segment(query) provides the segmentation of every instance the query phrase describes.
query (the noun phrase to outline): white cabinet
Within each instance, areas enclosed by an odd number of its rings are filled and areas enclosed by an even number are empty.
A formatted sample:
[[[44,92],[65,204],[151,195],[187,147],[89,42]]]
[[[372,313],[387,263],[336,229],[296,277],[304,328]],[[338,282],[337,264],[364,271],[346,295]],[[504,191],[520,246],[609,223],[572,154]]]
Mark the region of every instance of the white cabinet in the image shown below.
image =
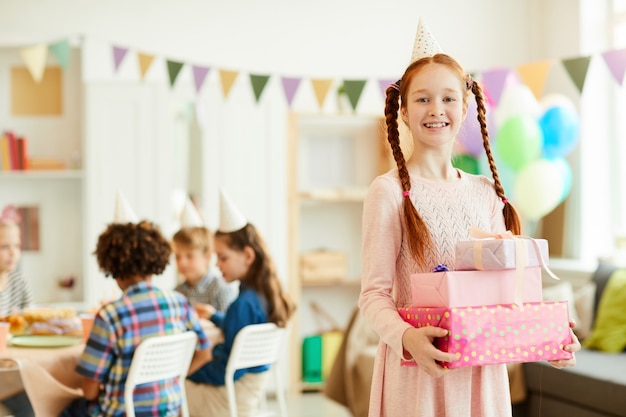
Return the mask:
[[[381,116],[363,115],[337,115],[291,114],[289,118],[289,197],[289,279],[290,291],[296,299],[298,310],[291,341],[293,357],[291,381],[293,386],[301,386],[301,348],[302,338],[322,330],[327,323],[315,315],[311,308],[311,300],[315,302],[335,318],[339,325],[346,326],[350,316],[357,304],[360,289],[361,267],[361,229],[362,203],[370,184],[377,174],[387,171],[390,167],[385,134],[384,120]],[[301,255],[320,249],[345,254],[347,264],[344,277],[322,277],[303,280]]]

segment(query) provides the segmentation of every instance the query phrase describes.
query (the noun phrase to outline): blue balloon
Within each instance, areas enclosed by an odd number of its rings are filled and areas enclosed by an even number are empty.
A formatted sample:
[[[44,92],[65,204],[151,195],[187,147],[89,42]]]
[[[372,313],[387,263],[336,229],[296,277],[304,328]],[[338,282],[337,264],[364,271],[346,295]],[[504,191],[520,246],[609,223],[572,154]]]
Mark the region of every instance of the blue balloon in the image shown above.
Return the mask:
[[[575,111],[564,106],[554,106],[546,110],[539,120],[539,125],[543,133],[543,139],[542,154],[547,158],[557,158],[567,156],[575,147],[578,141],[580,133],[580,124],[578,116]]]

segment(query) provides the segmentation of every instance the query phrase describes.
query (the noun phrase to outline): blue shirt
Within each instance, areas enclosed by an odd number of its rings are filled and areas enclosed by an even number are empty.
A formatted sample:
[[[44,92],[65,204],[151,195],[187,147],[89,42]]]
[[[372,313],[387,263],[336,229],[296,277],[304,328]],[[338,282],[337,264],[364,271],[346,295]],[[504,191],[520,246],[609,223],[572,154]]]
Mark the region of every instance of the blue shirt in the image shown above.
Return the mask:
[[[224,342],[215,346],[213,350],[213,359],[187,378],[199,383],[208,383],[220,386],[225,384],[225,371],[235,337],[244,326],[268,322],[266,300],[252,289],[244,287],[242,282],[239,295],[230,306],[226,313],[216,312],[210,319],[222,330],[224,337]],[[256,373],[265,371],[269,369],[269,365],[237,370],[233,379],[238,379],[248,372]]]
[[[103,384],[97,403],[92,404],[90,408],[90,416],[124,416],[124,393],[126,378],[134,352],[141,341],[152,336],[180,333],[192,329],[198,336],[198,349],[208,349],[209,342],[199,322],[195,311],[184,296],[174,291],[163,291],[144,280],[127,288],[121,298],[103,306],[95,317],[95,321],[84,351],[76,368],[77,372],[92,380],[96,380]],[[134,394],[136,416],[178,416],[181,398],[179,385],[173,381],[165,382],[161,381],[142,385],[136,388]]]

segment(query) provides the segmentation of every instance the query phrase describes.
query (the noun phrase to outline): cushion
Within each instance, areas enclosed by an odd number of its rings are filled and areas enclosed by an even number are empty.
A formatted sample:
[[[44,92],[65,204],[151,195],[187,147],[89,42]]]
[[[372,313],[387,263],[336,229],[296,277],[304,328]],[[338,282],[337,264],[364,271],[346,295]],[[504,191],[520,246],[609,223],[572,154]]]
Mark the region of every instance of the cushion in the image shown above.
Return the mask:
[[[610,277],[601,296],[593,329],[590,335],[584,342],[584,346],[590,348],[615,353],[620,352],[626,348],[626,269],[617,269]]]
[[[593,321],[595,321],[596,313],[599,306],[601,297],[603,292],[610,277],[613,272],[619,268],[616,265],[606,261],[600,260],[596,269],[592,276],[592,280],[596,285],[596,292],[594,300],[594,307],[593,305],[594,316]]]
[[[579,287],[574,289],[574,294],[576,310],[579,320],[574,330],[577,336],[581,341],[588,337],[591,331],[594,315],[594,306],[597,283],[590,281]]]
[[[549,286],[543,288],[543,300],[552,302],[559,301],[567,301],[569,318],[577,323],[578,327],[580,320],[576,310],[574,290],[570,281],[560,281],[560,283]]]

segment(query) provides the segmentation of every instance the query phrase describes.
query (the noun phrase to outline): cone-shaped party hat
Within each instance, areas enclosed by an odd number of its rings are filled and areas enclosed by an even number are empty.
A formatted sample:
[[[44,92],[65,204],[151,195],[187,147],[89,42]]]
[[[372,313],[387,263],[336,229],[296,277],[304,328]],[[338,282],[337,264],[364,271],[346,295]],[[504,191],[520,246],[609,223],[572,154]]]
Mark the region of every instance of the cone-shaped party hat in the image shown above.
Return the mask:
[[[220,219],[218,231],[226,233],[237,231],[243,229],[248,223],[246,219],[243,215],[226,194],[222,191],[220,191]]]
[[[203,227],[204,223],[199,213],[194,204],[189,197],[187,197],[184,204],[180,219],[181,223],[181,227]]]
[[[138,223],[138,218],[134,211],[122,193],[119,190],[116,195],[115,211],[114,216],[114,223],[120,224],[131,223]]]
[[[419,59],[432,56],[438,53],[443,53],[443,51],[438,43],[435,39],[430,31],[420,17],[411,58],[411,63],[416,61]]]

